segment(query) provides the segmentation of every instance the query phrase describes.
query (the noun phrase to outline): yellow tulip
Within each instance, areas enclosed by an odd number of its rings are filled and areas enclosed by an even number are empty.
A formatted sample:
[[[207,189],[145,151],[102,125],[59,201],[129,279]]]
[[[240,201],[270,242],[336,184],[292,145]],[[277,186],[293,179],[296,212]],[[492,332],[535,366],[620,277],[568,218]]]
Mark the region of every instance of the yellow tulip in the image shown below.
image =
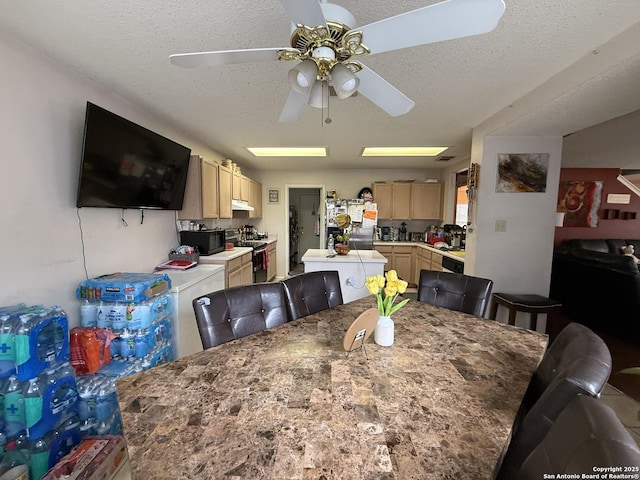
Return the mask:
[[[389,281],[397,281],[398,279],[397,273],[396,270],[389,270],[386,274],[386,279]]]
[[[398,288],[398,293],[402,294],[405,292],[408,285],[408,282],[401,280],[399,280],[397,290]]]

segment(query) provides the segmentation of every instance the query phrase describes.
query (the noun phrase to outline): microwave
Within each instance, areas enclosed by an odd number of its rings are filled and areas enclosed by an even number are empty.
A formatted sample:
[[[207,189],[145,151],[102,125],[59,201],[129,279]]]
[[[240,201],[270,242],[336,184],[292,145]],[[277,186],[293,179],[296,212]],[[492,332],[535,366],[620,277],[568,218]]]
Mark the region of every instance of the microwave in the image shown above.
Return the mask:
[[[180,231],[180,239],[181,245],[187,245],[196,248],[200,255],[210,255],[221,252],[225,250],[225,230],[200,230],[198,231]]]

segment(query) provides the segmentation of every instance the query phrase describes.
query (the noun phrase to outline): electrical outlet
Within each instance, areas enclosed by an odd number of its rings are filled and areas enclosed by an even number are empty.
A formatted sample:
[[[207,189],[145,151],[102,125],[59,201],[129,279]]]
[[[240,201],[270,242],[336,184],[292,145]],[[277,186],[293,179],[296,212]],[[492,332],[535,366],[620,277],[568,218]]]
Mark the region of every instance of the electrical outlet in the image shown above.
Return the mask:
[[[346,285],[354,287],[355,285],[355,278],[353,277],[348,277],[346,281]]]
[[[495,223],[495,232],[506,232],[507,230],[507,221],[505,220],[496,220]]]

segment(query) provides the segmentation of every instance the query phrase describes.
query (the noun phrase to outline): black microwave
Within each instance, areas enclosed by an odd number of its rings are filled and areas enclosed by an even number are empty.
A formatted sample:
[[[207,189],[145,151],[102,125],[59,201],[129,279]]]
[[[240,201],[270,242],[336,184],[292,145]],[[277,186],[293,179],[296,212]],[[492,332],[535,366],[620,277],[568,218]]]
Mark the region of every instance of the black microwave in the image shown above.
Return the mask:
[[[221,252],[225,250],[225,234],[224,230],[201,230],[197,231],[180,231],[180,239],[181,245],[187,245],[196,248],[200,255],[210,255]]]

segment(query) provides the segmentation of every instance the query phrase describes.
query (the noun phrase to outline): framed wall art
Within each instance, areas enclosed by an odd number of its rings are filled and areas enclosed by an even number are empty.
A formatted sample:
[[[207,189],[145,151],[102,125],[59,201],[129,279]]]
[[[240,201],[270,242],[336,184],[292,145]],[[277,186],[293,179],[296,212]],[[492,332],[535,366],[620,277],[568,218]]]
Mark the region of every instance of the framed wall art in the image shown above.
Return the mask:
[[[280,189],[274,188],[269,188],[268,191],[268,203],[271,204],[279,204],[280,202]]]
[[[515,193],[538,192],[545,192],[549,160],[549,153],[532,153],[513,154],[503,153],[498,155],[498,161],[495,193]]]

